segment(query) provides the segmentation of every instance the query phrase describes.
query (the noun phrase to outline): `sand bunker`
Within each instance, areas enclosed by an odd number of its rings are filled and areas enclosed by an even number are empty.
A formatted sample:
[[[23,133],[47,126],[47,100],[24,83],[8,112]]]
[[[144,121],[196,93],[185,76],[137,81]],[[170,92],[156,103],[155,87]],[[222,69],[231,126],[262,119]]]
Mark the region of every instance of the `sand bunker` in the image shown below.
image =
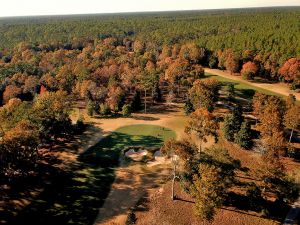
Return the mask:
[[[126,151],[125,156],[132,159],[132,160],[137,161],[141,161],[145,155],[146,156],[148,153],[148,151],[143,149],[141,149],[137,151],[136,151],[133,149],[128,149],[130,150]]]
[[[145,156],[149,156],[149,153],[151,156],[152,149],[150,152],[147,150],[143,148],[135,147],[131,147],[127,149],[126,148],[124,155],[134,161],[138,162],[143,161]],[[171,160],[164,156],[163,156],[160,150],[158,150],[154,152],[153,156],[153,160],[146,162],[147,166],[152,166],[162,164],[164,164],[170,161]]]
[[[169,159],[161,154],[161,151],[156,151],[154,154],[154,160],[147,163],[147,167],[148,165],[149,167],[161,164],[163,164],[169,161]]]

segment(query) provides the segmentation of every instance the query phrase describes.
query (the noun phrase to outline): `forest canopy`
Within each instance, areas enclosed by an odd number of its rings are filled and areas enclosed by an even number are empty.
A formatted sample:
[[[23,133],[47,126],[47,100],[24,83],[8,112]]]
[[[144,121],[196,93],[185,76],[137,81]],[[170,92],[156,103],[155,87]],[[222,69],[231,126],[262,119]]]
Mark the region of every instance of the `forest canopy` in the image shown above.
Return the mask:
[[[0,19],[0,49],[13,49],[17,43],[22,42],[34,44],[40,44],[60,42],[66,44],[82,39],[104,39],[108,37],[116,38],[120,41],[126,38],[133,39],[139,39],[144,42],[152,42],[160,46],[165,44],[170,45],[177,43],[184,43],[192,40],[198,45],[213,51],[230,48],[240,52],[246,49],[260,52],[263,54],[279,55],[281,65],[288,58],[300,56],[300,29],[299,25],[300,17],[300,7],[267,8],[224,10],[193,11],[150,13],[112,14],[61,16],[26,17],[6,18]]]

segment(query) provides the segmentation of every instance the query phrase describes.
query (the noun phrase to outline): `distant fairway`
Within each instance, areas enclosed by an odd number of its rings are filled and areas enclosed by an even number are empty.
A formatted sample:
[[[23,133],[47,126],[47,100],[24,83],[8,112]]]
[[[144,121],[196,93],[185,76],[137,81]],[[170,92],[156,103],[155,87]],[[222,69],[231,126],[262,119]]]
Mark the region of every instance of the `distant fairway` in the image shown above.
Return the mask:
[[[223,77],[218,75],[207,73],[205,73],[205,76],[210,78],[214,78],[216,79],[225,85],[232,84],[233,84],[236,89],[239,90],[244,93],[246,94],[248,93],[246,92],[251,93],[251,90],[255,91],[268,95],[273,95],[281,97],[285,97],[284,95],[262,88],[254,86],[255,85],[248,84],[245,82],[235,80],[228,78]],[[253,93],[254,95],[254,92]]]

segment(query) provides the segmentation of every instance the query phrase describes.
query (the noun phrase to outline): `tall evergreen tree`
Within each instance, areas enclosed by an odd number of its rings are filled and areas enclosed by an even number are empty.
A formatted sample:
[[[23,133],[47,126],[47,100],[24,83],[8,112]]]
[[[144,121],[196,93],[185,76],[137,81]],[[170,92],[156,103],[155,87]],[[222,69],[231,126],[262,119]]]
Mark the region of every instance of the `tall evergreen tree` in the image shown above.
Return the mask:
[[[251,149],[251,148],[253,145],[251,130],[250,123],[246,122],[243,122],[241,126],[241,128],[237,134],[235,138],[235,143],[236,143],[242,147],[246,149]]]
[[[234,141],[235,137],[235,136],[239,131],[241,127],[241,125],[243,121],[243,117],[242,112],[243,114],[242,108],[240,105],[236,105],[238,106],[235,106],[232,112],[232,114],[226,116],[224,120],[223,132],[224,134],[225,139],[229,140],[230,141]]]

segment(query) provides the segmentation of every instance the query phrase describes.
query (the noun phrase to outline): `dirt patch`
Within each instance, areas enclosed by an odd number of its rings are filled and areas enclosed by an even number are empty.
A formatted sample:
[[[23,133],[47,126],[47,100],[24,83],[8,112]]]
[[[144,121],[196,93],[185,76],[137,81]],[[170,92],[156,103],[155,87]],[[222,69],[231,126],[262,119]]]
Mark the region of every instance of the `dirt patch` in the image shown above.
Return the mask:
[[[170,173],[170,164],[159,165],[150,168],[140,164],[136,164],[128,166],[119,168],[116,173],[116,179],[113,185],[110,193],[105,202],[103,206],[100,210],[95,224],[125,224],[129,211],[141,198],[150,194],[156,188],[165,183]]]

